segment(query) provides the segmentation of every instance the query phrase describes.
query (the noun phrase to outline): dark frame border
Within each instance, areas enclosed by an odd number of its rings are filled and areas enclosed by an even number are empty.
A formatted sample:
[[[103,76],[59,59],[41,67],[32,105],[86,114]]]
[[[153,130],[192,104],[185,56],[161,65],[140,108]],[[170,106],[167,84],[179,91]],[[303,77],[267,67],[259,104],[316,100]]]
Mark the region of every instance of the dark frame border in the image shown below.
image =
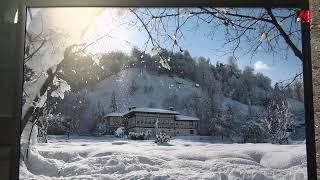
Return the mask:
[[[26,7],[33,7],[37,8],[44,7],[131,7],[196,7],[203,6],[226,7],[235,7],[264,8],[268,7],[273,8],[295,8],[308,9],[309,5],[308,0],[245,0],[247,1],[239,0],[200,0],[196,1],[188,0],[86,0],[39,0],[19,0],[19,18],[17,34],[17,52],[22,53],[17,56],[18,75],[17,82],[19,89],[18,90],[22,95],[23,81],[23,60],[25,36],[26,12]],[[305,128],[306,137],[307,163],[308,179],[317,180],[317,174],[315,141],[314,118],[313,100],[312,77],[311,52],[310,35],[310,27],[306,24],[302,24],[301,27],[302,40],[303,66],[304,89],[306,130]],[[11,171],[10,169],[12,179],[19,179],[19,155],[20,143],[15,143],[17,145],[13,149],[18,149],[15,160],[16,162],[11,163]],[[14,118],[17,122],[21,120],[21,98],[20,96],[16,99],[16,103],[20,109],[16,109],[16,114],[18,118]],[[19,135],[14,140],[20,142],[20,131],[24,127],[21,127],[20,122],[15,123],[20,127],[15,129]]]
[[[86,0],[53,0],[25,0],[26,6],[33,7],[109,7],[113,6],[118,7],[153,7],[195,7],[204,6],[227,7],[271,7],[276,8],[274,7],[281,8],[301,8],[305,7],[306,0],[245,0],[247,1],[239,0],[196,0],[198,1],[190,0]]]

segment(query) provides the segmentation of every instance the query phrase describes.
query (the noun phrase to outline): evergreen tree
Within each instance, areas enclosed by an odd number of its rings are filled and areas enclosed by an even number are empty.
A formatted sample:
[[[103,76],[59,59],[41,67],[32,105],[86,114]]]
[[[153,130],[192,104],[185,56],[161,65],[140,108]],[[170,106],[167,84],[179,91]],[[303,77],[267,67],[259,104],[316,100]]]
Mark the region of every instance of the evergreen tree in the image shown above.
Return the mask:
[[[116,96],[114,90],[111,97],[111,103],[110,107],[112,111],[113,112],[117,112],[118,110],[117,104],[116,101]]]
[[[129,88],[129,94],[132,95],[138,90],[138,86],[135,80],[132,80],[132,81]]]
[[[237,73],[239,70],[239,68],[235,58],[232,56],[228,58],[228,64],[232,73]]]

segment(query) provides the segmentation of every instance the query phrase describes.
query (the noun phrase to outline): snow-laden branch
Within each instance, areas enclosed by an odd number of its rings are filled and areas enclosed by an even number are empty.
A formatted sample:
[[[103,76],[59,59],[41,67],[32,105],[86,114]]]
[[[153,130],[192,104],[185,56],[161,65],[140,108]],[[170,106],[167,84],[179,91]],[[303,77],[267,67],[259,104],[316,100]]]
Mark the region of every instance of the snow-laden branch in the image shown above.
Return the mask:
[[[298,49],[296,45],[295,45],[287,34],[278,22],[271,9],[266,9],[268,13],[268,14],[272,20],[272,23],[277,29],[280,33],[282,37],[283,37],[285,41],[292,50],[294,52],[295,56],[297,56],[302,62],[303,60],[303,56],[301,50]]]
[[[275,53],[279,53],[282,45],[278,42],[278,37],[283,37],[284,41],[293,52],[295,56],[299,58],[302,62],[302,54],[297,45],[293,43],[292,38],[301,38],[298,36],[293,35],[300,31],[293,28],[294,17],[295,15],[294,10],[289,9],[288,14],[275,15],[271,10],[265,9],[267,10],[261,9],[260,13],[253,12],[253,16],[252,14],[224,8],[209,8],[199,7],[198,9],[184,8],[178,8],[178,12],[171,11],[165,8],[162,12],[150,12],[152,11],[141,12],[135,11],[135,16],[139,18],[140,21],[143,25],[152,41],[156,42],[155,37],[161,36],[162,30],[169,38],[168,40],[173,41],[173,46],[176,45],[181,49],[179,41],[177,38],[172,38],[169,31],[170,26],[164,26],[162,18],[168,20],[166,21],[174,20],[177,24],[174,31],[174,37],[178,37],[180,32],[182,36],[182,26],[191,18],[199,20],[207,24],[212,24],[213,28],[212,31],[215,31],[216,27],[220,25],[225,26],[227,35],[226,42],[223,46],[224,50],[226,45],[231,45],[233,55],[240,47],[240,43],[244,41],[249,42],[252,47],[247,50],[254,54],[265,44],[268,47],[265,50]],[[292,19],[290,28],[288,26],[288,31],[284,29],[285,20]],[[264,33],[266,36],[265,40],[256,42],[256,39],[260,40]],[[145,22],[145,18],[150,16],[151,21]],[[154,24],[149,29],[148,25],[150,22]],[[180,19],[184,19],[184,24],[180,23]],[[152,31],[157,33],[153,38]],[[258,33],[258,37],[254,37],[256,33]],[[171,19],[177,17],[177,20]]]

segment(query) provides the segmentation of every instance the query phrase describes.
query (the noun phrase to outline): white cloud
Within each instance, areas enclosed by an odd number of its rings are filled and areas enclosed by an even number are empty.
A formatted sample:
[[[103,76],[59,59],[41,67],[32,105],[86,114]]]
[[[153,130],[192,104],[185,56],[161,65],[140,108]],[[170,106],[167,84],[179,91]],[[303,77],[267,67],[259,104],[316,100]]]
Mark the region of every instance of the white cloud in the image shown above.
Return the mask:
[[[255,71],[258,71],[269,70],[272,68],[270,66],[266,64],[259,60],[260,61],[255,62],[254,67]]]

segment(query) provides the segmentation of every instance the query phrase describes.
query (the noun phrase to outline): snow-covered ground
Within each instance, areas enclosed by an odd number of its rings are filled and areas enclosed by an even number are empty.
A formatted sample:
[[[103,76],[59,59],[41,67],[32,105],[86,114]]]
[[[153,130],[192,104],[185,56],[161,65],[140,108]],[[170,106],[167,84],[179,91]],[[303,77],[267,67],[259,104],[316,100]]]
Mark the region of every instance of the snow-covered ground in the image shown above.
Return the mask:
[[[252,144],[227,144],[215,143],[207,137],[178,137],[171,141],[169,145],[157,145],[150,140],[144,141],[138,141],[128,140],[110,137],[87,137],[79,136],[66,140],[64,136],[51,136],[48,144],[38,144],[31,150],[27,168],[24,162],[20,164],[20,179],[129,179],[202,179],[225,180],[272,180],[270,179],[300,180],[307,179],[306,172],[306,149],[305,144],[299,143],[292,145]]]

